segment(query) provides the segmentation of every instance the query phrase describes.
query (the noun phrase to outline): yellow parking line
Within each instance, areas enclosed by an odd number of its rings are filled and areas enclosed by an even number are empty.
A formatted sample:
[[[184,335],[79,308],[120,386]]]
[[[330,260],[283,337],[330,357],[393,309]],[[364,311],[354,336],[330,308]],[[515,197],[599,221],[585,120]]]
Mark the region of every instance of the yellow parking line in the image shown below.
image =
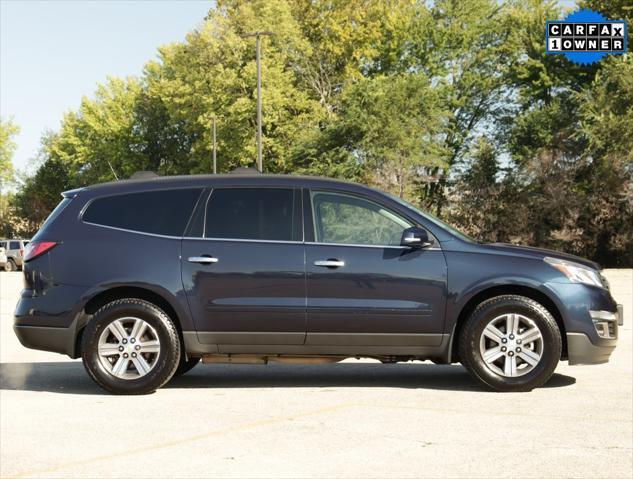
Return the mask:
[[[39,470],[23,472],[11,477],[15,479],[40,475],[46,475],[64,469],[98,462],[161,449],[197,441],[218,435],[222,435],[251,429],[263,426],[290,421],[301,418],[330,412],[361,405],[357,403],[343,403],[337,405],[297,414],[279,417],[247,423],[242,425],[230,427],[171,441],[164,442],[148,446],[90,458],[82,460],[73,461],[48,468]]]

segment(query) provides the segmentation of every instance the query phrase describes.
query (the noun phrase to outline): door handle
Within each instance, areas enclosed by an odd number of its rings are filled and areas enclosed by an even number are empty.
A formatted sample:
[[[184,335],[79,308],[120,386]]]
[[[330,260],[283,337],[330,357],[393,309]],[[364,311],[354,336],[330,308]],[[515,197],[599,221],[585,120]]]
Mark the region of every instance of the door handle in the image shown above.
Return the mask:
[[[333,268],[337,268],[345,266],[345,262],[340,260],[334,259],[330,259],[326,260],[318,260],[314,262],[314,266]]]
[[[214,257],[208,256],[194,256],[188,258],[188,261],[193,263],[197,263],[208,264],[216,263],[220,260],[219,259]]]

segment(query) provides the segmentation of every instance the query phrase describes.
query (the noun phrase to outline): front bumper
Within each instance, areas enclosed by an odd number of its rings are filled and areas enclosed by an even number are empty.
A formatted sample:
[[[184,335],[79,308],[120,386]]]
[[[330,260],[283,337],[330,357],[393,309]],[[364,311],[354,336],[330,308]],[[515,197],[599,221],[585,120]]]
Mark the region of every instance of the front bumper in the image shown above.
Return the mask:
[[[611,355],[617,344],[617,340],[609,340],[611,344],[603,343],[599,345],[593,344],[585,333],[567,333],[568,361],[570,365],[593,364],[600,364],[608,362]]]
[[[618,330],[618,326],[623,325],[623,309],[622,305],[617,305],[617,311],[613,312],[605,311],[589,311],[597,333],[599,329],[598,338],[591,339],[586,333],[570,332],[566,333],[569,365],[590,364],[600,364],[608,362],[610,356],[617,344]]]
[[[622,323],[623,314],[622,307],[615,302],[608,290],[576,283],[556,283],[552,282],[546,284],[561,314],[566,332],[567,356],[570,365],[585,364],[600,364],[608,361],[617,344],[618,330]]]

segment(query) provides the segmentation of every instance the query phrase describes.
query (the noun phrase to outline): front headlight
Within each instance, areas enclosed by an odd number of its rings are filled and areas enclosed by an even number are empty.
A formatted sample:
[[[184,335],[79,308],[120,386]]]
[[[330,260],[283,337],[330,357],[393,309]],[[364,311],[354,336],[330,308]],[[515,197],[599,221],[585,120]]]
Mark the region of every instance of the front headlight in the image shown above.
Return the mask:
[[[599,272],[591,268],[572,262],[550,257],[545,257],[544,261],[552,266],[567,276],[571,282],[577,283],[581,283],[604,288],[605,287],[600,276]]]

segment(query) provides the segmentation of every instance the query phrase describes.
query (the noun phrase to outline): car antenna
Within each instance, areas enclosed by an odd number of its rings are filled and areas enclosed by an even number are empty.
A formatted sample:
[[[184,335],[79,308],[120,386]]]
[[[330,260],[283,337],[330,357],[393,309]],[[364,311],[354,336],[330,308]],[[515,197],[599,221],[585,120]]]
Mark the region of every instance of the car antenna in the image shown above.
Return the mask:
[[[116,181],[120,180],[119,179],[115,171],[110,162],[106,160],[114,176]]]

